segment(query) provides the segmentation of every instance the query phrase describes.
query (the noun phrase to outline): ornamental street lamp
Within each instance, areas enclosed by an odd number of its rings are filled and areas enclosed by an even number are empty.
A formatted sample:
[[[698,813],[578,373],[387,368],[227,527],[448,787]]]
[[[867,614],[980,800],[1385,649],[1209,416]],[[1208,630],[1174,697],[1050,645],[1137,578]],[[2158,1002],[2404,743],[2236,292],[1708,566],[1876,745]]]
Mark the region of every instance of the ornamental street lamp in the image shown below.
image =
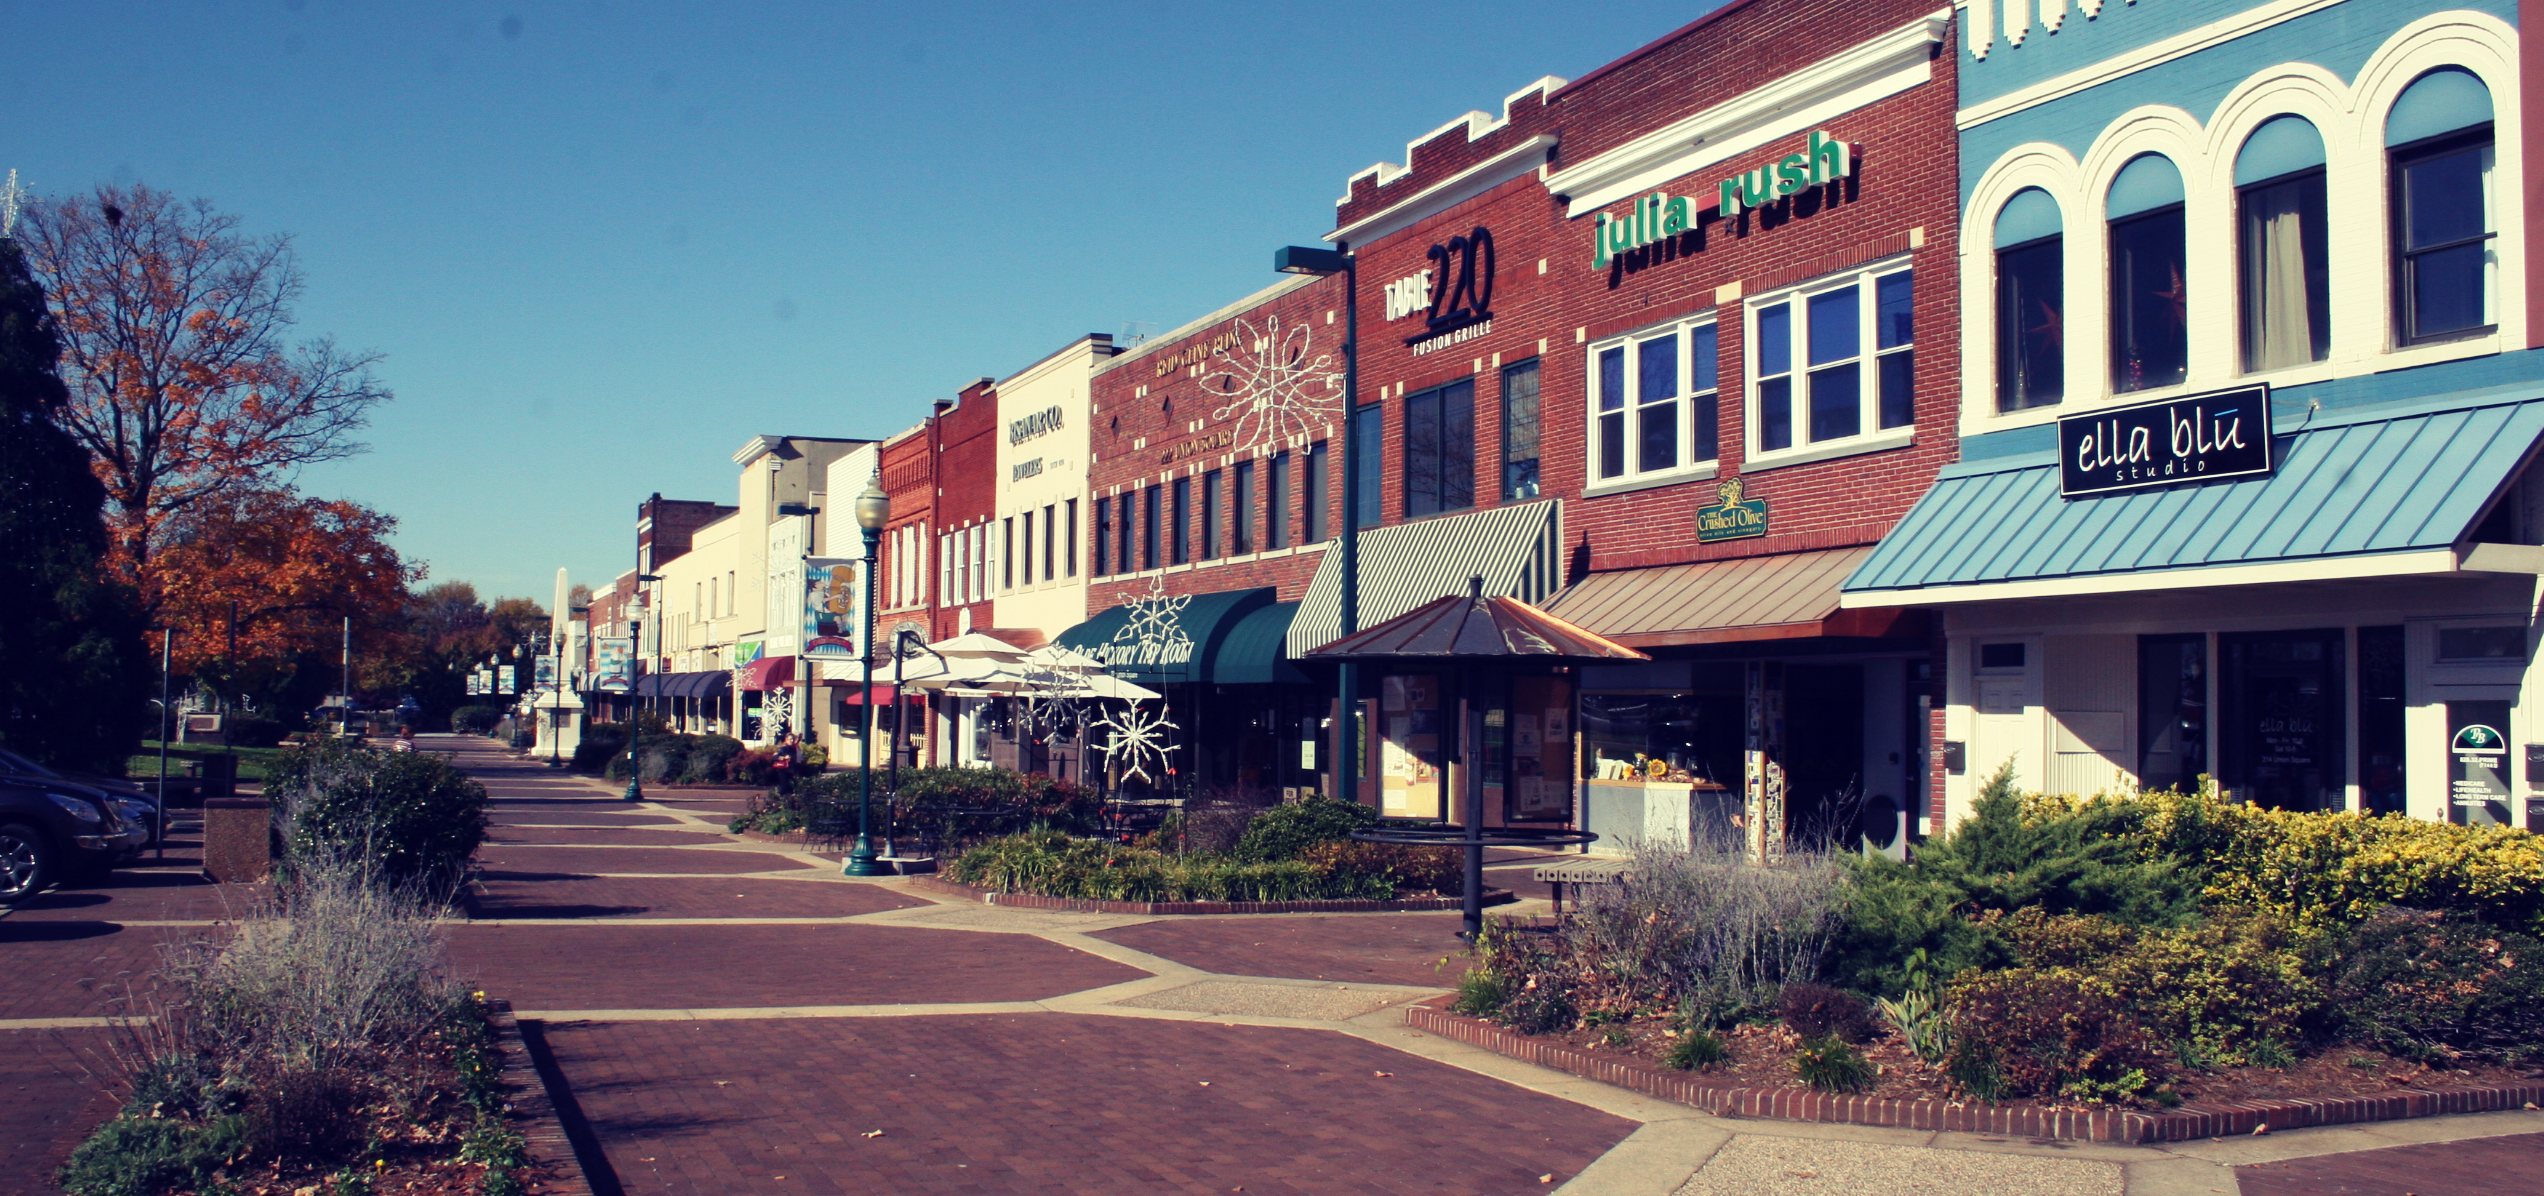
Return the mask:
[[[642,802],[640,759],[638,755],[639,721],[637,717],[637,654],[641,647],[641,620],[633,616],[639,608],[636,599],[643,594],[643,585],[661,580],[660,576],[641,573],[643,554],[640,547],[639,562],[640,570],[630,591],[624,599],[622,609],[630,615],[627,621],[630,641],[628,679],[628,716],[627,721],[629,784],[623,795],[623,801]]]
[[[863,598],[863,625],[859,642],[863,669],[863,703],[860,710],[865,721],[859,735],[861,759],[858,836],[842,870],[849,877],[882,876],[869,833],[874,722],[874,677],[873,644],[876,589],[874,576],[880,534],[890,518],[890,498],[873,479],[868,485],[853,501],[854,516],[862,535],[864,551]]]
[[[1356,258],[1345,241],[1333,249],[1293,246],[1275,250],[1274,265],[1276,272],[1328,276],[1339,273],[1345,278],[1345,329],[1342,416],[1334,438],[1343,459],[1343,491],[1337,535],[1340,572],[1339,639],[1358,632],[1357,500],[1360,486],[1359,462],[1352,438],[1357,415],[1357,289]],[[1357,671],[1354,662],[1339,662],[1335,778],[1337,799],[1357,802]]]

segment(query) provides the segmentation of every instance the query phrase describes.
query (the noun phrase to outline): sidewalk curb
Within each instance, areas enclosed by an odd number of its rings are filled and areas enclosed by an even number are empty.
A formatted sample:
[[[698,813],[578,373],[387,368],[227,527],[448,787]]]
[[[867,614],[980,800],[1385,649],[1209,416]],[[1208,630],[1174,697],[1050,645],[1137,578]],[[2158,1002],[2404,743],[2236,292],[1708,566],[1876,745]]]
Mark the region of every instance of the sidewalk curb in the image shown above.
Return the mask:
[[[559,1115],[559,1102],[545,1071],[535,1060],[508,1000],[487,1000],[503,1063],[499,1080],[509,1095],[510,1112],[527,1142],[528,1153],[536,1169],[550,1177],[539,1190],[558,1196],[595,1196],[595,1189],[585,1170],[581,1156]]]

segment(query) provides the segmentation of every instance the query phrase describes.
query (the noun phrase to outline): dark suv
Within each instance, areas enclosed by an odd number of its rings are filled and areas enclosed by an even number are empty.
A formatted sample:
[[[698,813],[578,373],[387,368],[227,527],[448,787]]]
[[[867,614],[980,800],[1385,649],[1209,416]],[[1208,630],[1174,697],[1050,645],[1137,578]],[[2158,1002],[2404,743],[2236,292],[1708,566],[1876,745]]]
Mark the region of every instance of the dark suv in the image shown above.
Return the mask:
[[[42,778],[0,775],[0,905],[16,905],[64,879],[106,871],[130,854],[138,851],[148,839],[148,829],[125,816],[114,799],[87,787]]]
[[[0,746],[0,777],[23,778],[39,785],[49,782],[72,785],[102,795],[129,821],[141,825],[149,832],[144,847],[158,844],[160,819],[157,803],[148,791],[129,780],[75,772],[65,772],[42,765],[15,751]]]

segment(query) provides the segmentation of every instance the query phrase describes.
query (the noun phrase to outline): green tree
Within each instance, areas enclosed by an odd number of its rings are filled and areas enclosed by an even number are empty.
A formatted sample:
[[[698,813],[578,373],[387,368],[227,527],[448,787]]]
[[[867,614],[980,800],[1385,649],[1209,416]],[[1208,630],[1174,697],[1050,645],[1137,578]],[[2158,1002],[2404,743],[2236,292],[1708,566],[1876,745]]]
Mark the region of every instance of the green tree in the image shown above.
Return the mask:
[[[59,424],[69,397],[56,372],[60,342],[46,303],[16,239],[0,236],[0,742],[45,762],[117,772],[153,717],[147,707],[151,668],[133,594],[102,579],[101,560],[109,549],[105,488],[93,474],[88,452]]]

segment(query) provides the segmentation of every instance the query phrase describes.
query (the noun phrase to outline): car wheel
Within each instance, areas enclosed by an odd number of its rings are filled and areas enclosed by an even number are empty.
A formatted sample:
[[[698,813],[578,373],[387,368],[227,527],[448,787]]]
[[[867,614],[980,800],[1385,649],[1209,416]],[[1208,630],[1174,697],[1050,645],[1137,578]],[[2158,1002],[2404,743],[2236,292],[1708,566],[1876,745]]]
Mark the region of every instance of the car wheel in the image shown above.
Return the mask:
[[[56,873],[53,849],[43,834],[32,827],[15,823],[0,825],[0,904],[15,905],[33,896],[52,883]]]

